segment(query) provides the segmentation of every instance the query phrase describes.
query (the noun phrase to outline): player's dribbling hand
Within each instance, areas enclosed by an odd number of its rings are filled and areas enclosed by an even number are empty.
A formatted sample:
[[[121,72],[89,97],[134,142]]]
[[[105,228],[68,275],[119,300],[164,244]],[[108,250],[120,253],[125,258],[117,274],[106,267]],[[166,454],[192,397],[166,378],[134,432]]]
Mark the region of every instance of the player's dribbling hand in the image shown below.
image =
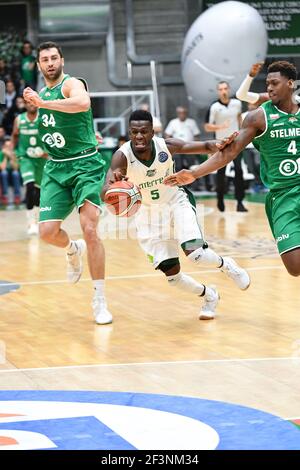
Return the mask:
[[[163,182],[164,184],[169,186],[184,185],[189,184],[195,181],[195,177],[193,175],[191,170],[186,170],[184,169],[165,178]]]
[[[39,96],[37,92],[33,90],[29,87],[28,87],[24,89],[23,94],[24,100],[29,103],[33,105],[38,107],[42,107],[43,103],[43,101]]]
[[[259,62],[252,65],[250,71],[249,70],[249,75],[254,78],[259,73],[263,66],[264,62],[262,61],[263,62]]]
[[[117,181],[127,181],[128,179],[128,177],[124,175],[123,175],[121,171],[114,171],[113,174],[114,180],[110,179],[110,182],[111,184]]]
[[[239,132],[234,132],[229,136],[223,139],[218,143],[216,143],[216,147],[220,150],[222,150],[226,147],[232,143],[239,134]]]

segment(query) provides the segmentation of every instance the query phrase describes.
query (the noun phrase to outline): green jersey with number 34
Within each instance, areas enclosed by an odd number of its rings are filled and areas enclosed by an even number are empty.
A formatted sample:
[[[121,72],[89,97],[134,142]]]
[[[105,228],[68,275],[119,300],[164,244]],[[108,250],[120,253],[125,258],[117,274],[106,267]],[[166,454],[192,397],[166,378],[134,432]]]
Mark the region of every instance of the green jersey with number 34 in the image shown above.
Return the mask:
[[[54,161],[65,161],[74,159],[87,157],[92,155],[97,154],[97,143],[93,126],[93,119],[91,109],[85,112],[72,113],[68,113],[40,108],[40,135],[50,157]],[[62,90],[63,84],[71,76],[65,75],[62,81],[52,88],[44,87],[39,94],[44,101],[50,100],[65,99]]]
[[[253,144],[260,153],[261,157],[261,178],[266,187],[272,190],[280,190],[295,186],[300,184],[300,107],[296,114],[289,114],[280,110],[270,100],[261,105],[265,115],[266,128],[264,132],[253,140]]]

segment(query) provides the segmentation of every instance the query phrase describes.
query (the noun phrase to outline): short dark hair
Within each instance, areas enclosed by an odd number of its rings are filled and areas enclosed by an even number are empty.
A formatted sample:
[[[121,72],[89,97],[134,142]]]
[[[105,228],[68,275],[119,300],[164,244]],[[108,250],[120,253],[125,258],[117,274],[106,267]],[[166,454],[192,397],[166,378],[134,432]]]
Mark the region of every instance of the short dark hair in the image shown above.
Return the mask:
[[[268,73],[278,72],[289,79],[296,80],[297,78],[297,70],[295,66],[291,63],[286,61],[277,61],[270,64],[267,70]]]
[[[40,52],[43,50],[49,49],[52,48],[56,48],[61,58],[63,57],[63,55],[62,50],[60,46],[54,42],[49,41],[47,42],[40,43],[37,49],[37,60],[39,61]]]
[[[22,49],[23,47],[23,46],[28,44],[32,47],[30,48],[33,48],[33,43],[32,45],[31,41],[27,40],[24,40],[22,44]]]
[[[149,121],[153,126],[153,119],[151,113],[147,111],[141,110],[137,110],[132,112],[129,118],[129,123],[132,121]]]
[[[219,87],[219,85],[224,84],[226,84],[229,88],[230,86],[228,82],[223,80],[223,81],[218,82],[217,87]]]

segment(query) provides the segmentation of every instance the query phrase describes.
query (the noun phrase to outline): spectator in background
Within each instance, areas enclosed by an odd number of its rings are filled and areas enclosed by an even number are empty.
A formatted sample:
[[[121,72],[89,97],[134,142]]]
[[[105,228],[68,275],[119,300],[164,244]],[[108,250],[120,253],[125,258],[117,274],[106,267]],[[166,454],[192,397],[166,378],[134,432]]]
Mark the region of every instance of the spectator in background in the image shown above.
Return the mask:
[[[26,40],[23,43],[21,51],[22,57],[21,55],[20,71],[21,79],[21,83],[22,89],[29,87],[35,90],[37,85],[37,71],[36,58],[33,54],[33,46],[31,42]]]
[[[200,137],[200,130],[195,120],[188,117],[188,112],[187,108],[180,106],[176,107],[177,118],[171,120],[168,124],[164,135],[166,139],[172,137],[187,141],[197,141]],[[187,169],[194,165],[196,165],[203,161],[203,155],[199,156],[200,155],[191,156],[193,155],[174,155],[175,165],[176,170],[183,169]],[[205,178],[205,185],[207,190],[210,191],[212,187],[210,180],[211,175],[207,175]],[[195,190],[200,189],[201,181],[197,181],[190,186],[190,189]],[[154,121],[153,126],[154,128]]]
[[[5,129],[7,135],[11,135],[13,127],[13,123],[16,117],[20,114],[26,111],[25,104],[23,97],[19,96],[15,99],[15,103],[10,109],[5,111],[3,119],[2,124]]]
[[[4,128],[1,124],[0,127],[0,150],[1,150],[5,141],[6,133]]]
[[[8,81],[11,77],[10,76],[9,69],[7,66],[6,62],[4,58],[0,57],[0,80],[4,81],[4,82]]]
[[[15,103],[17,97],[17,93],[15,83],[11,80],[9,79],[6,83],[5,102],[5,106],[8,111]]]
[[[0,151],[0,170],[1,192],[1,201],[3,205],[7,205],[9,201],[8,197],[8,193],[9,183],[11,182],[13,186],[14,192],[14,203],[18,206],[21,202],[21,183],[20,174],[18,170],[18,166],[14,152],[13,153],[12,143],[10,139],[6,139]]]
[[[200,130],[195,120],[188,117],[188,109],[179,105],[176,109],[177,118],[171,120],[168,124],[165,130],[164,136],[165,140],[171,137],[180,139],[186,141],[192,141],[199,140],[200,134]],[[176,171],[189,168],[193,164],[191,156],[181,155],[174,155],[175,165]]]
[[[217,90],[219,99],[210,106],[208,122],[204,126],[206,132],[214,132],[216,139],[221,139],[239,130],[241,123],[241,117],[242,105],[240,101],[236,99],[230,98],[230,88],[228,83],[224,81],[218,83]],[[247,212],[247,210],[243,204],[244,194],[245,196],[243,174],[241,164],[241,154],[233,161],[234,165],[235,175],[234,179],[235,193],[235,197],[237,201],[237,211],[242,212]],[[224,194],[226,193],[225,174],[226,166],[217,171],[216,183],[217,199],[217,208],[223,213],[225,209],[224,200]]]
[[[158,136],[158,137],[162,137],[163,127],[161,122],[159,118],[155,116],[152,115],[153,121],[153,126],[154,134]],[[150,107],[148,103],[142,103],[139,109],[149,112],[150,112]],[[129,140],[128,138],[127,140]]]

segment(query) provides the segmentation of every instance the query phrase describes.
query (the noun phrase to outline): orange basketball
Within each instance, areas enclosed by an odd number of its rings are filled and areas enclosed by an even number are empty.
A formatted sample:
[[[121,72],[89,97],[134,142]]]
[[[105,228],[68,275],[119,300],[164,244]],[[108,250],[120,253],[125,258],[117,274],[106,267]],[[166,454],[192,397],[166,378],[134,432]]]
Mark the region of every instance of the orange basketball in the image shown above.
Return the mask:
[[[139,188],[131,182],[122,180],[111,184],[108,190],[105,194],[104,200],[106,204],[109,211],[115,215],[129,217],[135,214],[140,207],[142,200],[142,196]]]

